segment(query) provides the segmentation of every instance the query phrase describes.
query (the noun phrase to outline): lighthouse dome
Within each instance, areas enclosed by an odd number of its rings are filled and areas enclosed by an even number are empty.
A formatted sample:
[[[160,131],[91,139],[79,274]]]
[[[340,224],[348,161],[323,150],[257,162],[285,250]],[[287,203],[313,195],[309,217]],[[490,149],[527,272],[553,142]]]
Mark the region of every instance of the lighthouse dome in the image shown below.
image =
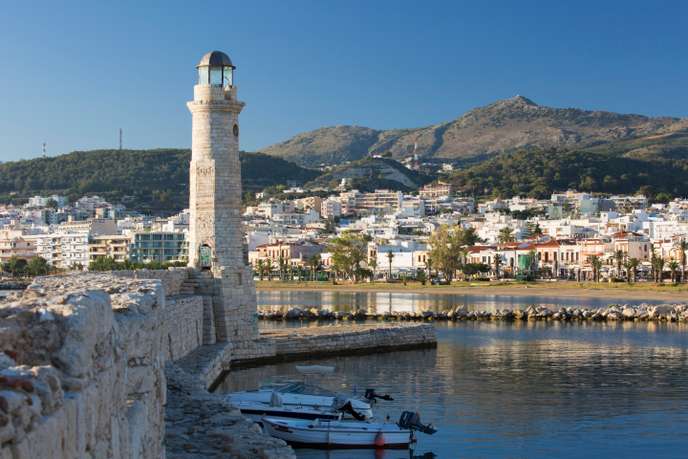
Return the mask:
[[[234,68],[231,60],[227,54],[223,52],[215,50],[207,53],[203,56],[199,62],[196,67],[224,67],[228,66]]]

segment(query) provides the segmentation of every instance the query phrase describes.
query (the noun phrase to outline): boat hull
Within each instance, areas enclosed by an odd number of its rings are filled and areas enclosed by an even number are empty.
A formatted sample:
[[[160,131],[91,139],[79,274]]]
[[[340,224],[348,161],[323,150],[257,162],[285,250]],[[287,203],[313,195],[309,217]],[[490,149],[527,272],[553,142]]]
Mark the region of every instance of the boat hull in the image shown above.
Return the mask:
[[[411,442],[411,431],[400,428],[393,424],[370,424],[362,422],[332,421],[321,421],[313,424],[306,421],[289,421],[272,418],[263,418],[263,425],[266,432],[273,437],[279,438],[295,446],[323,448],[368,448],[372,447],[389,448],[407,448]]]

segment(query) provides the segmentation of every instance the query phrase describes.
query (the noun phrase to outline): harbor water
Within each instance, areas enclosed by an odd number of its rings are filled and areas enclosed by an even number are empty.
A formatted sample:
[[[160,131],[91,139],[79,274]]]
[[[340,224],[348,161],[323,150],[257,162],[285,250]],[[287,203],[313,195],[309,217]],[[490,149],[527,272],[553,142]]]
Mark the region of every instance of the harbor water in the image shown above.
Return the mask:
[[[300,458],[407,458],[411,457],[472,458],[494,457],[527,458],[576,457],[681,458],[688,449],[688,325],[672,323],[457,322],[437,323],[438,349],[321,359],[312,363],[336,366],[337,373],[312,380],[335,391],[362,393],[365,388],[372,387],[395,398],[392,402],[377,402],[376,416],[397,418],[402,410],[418,410],[424,422],[432,422],[440,431],[431,437],[420,433],[414,451],[371,450],[325,451],[298,449],[297,453]],[[293,364],[286,363],[232,371],[218,390],[226,392],[257,387],[261,381],[280,376],[299,378]],[[262,323],[265,327],[294,326],[277,323]]]

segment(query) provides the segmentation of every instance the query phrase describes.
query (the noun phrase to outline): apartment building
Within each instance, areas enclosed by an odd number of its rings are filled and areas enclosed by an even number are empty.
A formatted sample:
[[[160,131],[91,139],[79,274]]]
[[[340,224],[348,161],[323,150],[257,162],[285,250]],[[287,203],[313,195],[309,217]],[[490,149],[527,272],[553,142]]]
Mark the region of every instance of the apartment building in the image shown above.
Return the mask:
[[[188,259],[188,247],[184,232],[137,232],[132,234],[129,249],[129,259],[133,262],[137,263],[158,262],[162,263],[169,262],[180,261]]]
[[[101,235],[93,236],[89,242],[89,262],[95,261],[98,258],[108,257],[119,263],[127,261],[129,258],[129,249],[131,242],[131,236],[114,234],[115,235]]]

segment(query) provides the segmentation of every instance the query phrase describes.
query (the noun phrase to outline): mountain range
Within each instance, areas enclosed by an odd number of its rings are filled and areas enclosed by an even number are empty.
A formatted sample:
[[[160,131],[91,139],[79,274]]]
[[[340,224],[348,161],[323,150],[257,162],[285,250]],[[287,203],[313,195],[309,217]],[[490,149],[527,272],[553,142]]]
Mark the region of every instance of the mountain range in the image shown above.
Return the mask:
[[[299,134],[290,139],[263,149],[263,153],[289,160],[306,167],[317,165],[335,165],[375,155],[386,155],[398,160],[417,154],[421,159],[458,161],[487,159],[496,155],[524,149],[553,150],[575,150],[591,148],[649,136],[665,136],[688,128],[688,120],[669,117],[651,117],[633,114],[621,114],[604,111],[592,111],[575,108],[555,108],[542,106],[523,96],[517,96],[471,110],[454,120],[426,127],[407,129],[377,130],[358,126],[342,126],[326,127]]]

